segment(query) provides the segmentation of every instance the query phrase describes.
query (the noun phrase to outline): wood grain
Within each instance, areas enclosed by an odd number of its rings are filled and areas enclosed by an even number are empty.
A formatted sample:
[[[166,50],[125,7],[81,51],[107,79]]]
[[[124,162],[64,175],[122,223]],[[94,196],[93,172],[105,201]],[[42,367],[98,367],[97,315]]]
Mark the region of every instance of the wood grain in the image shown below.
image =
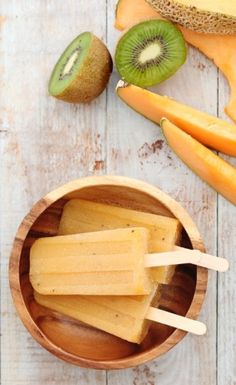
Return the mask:
[[[218,241],[217,243],[219,256],[227,255],[230,262],[230,270],[226,276],[219,275],[218,280],[218,290],[217,313],[218,318],[217,327],[217,335],[218,339],[217,352],[217,360],[218,370],[217,375],[218,385],[230,385],[236,383],[236,368],[235,364],[236,350],[236,327],[235,323],[236,315],[236,300],[235,296],[236,280],[235,272],[236,266],[235,256],[236,244],[236,207],[229,203],[223,198],[219,196],[218,199]],[[221,74],[219,77],[219,116],[224,119],[229,120],[224,111],[224,102],[228,99],[229,89],[228,84]],[[219,155],[236,167],[236,158]]]
[[[97,201],[105,201],[122,207],[139,208],[145,203],[146,211],[160,213],[165,208],[166,215],[170,214],[178,219],[183,227],[180,241],[182,246],[195,248],[204,251],[204,247],[197,229],[190,217],[180,205],[160,190],[146,183],[129,178],[114,176],[95,176],[75,180],[49,193],[36,204],[27,215],[18,229],[13,246],[9,267],[9,275],[11,291],[19,316],[30,333],[42,346],[61,359],[87,368],[108,369],[124,368],[134,366],[159,356],[169,350],[183,338],[185,334],[183,331],[173,329],[164,325],[153,324],[143,342],[139,345],[134,345],[113,336],[51,311],[38,305],[34,300],[33,289],[29,281],[29,252],[34,240],[40,237],[52,236],[57,234],[63,207],[66,202],[71,196],[80,198],[85,197],[91,201],[95,195]],[[207,271],[203,268],[187,265],[182,265],[177,267],[169,287],[163,287],[160,308],[181,315],[185,315],[190,318],[197,318],[205,296],[207,281]]]
[[[197,222],[207,246],[207,251],[214,254],[216,250],[216,212],[217,198],[216,193],[207,186],[180,162],[168,147],[158,127],[140,116],[123,104],[110,92],[108,103],[108,173],[114,172],[118,174],[131,175],[148,181],[168,192],[182,204],[192,215]],[[138,385],[147,384],[160,384],[165,385],[175,383],[183,385],[188,385],[190,378],[193,385],[204,384],[216,384],[216,274],[210,272],[208,294],[205,308],[200,318],[208,323],[209,329],[206,337],[198,339],[189,336],[172,351],[165,356],[149,364],[123,372],[108,372],[108,384],[117,385],[121,383]],[[188,61],[176,75],[168,81],[155,88],[159,92],[175,98],[210,113],[217,114],[217,71],[213,64],[194,49],[190,49]],[[113,48],[119,33],[113,29],[114,11],[115,0],[108,2],[108,41],[110,48]],[[114,89],[118,75],[110,85],[110,89]],[[117,124],[112,124],[115,115]]]
[[[106,0],[91,0],[85,5],[84,1],[70,0],[64,2],[28,0],[13,0],[1,2],[1,10],[4,20],[1,24],[1,50],[4,68],[1,72],[1,130],[0,134],[1,144],[1,154],[4,158],[1,176],[2,203],[1,208],[1,231],[2,241],[1,256],[2,269],[1,276],[2,320],[2,346],[4,346],[2,357],[2,384],[7,385],[62,385],[91,384],[106,385],[106,375],[104,371],[99,372],[81,369],[64,363],[58,360],[39,346],[28,334],[17,316],[11,300],[8,284],[8,263],[12,241],[18,225],[33,203],[55,187],[79,176],[103,172],[105,158],[106,92],[90,105],[71,105],[55,100],[47,95],[47,85],[50,73],[56,61],[68,43],[82,31],[91,30],[104,41],[106,36]]]
[[[114,96],[114,87],[118,78],[114,73],[107,95],[110,103],[106,105],[106,93],[89,106],[70,106],[49,98],[46,91],[49,74],[60,53],[70,40],[83,30],[91,30],[105,40],[107,34],[109,46],[113,52],[115,42],[119,34],[113,28],[115,0],[82,1],[69,0],[65,2],[45,1],[10,0],[2,2],[0,22],[3,63],[0,92],[1,106],[0,141],[2,182],[0,190],[1,198],[1,277],[2,385],[54,385],[123,384],[187,385],[191,378],[191,384],[231,385],[236,382],[235,363],[235,299],[233,295],[235,289],[234,264],[235,236],[235,208],[220,197],[217,207],[216,194],[182,165],[163,142],[163,138],[156,127],[121,104]],[[25,330],[18,318],[11,301],[8,285],[8,259],[15,231],[22,218],[34,202],[58,185],[82,175],[104,173],[107,168],[110,173],[122,174],[139,177],[157,185],[179,200],[192,215],[205,239],[208,252],[215,254],[218,248],[219,255],[228,257],[232,260],[230,273],[219,276],[218,291],[218,302],[216,295],[217,282],[215,273],[210,274],[207,300],[201,318],[210,325],[208,335],[201,340],[189,336],[175,349],[160,359],[132,370],[110,372],[106,378],[104,371],[98,372],[76,368],[59,361],[38,346]],[[194,50],[190,50],[190,57],[184,68],[173,78],[157,89],[165,93],[211,113],[221,112],[228,99],[228,88],[222,76],[218,85],[219,98],[217,104],[217,72],[213,65]],[[215,328],[218,321],[218,334]],[[236,160],[229,159],[234,165]]]

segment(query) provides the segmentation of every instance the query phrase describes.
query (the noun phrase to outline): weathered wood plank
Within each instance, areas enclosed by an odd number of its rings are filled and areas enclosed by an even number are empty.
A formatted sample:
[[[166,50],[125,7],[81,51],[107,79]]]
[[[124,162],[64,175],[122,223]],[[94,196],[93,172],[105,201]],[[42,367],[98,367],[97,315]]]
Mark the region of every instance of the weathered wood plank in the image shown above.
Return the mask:
[[[223,255],[229,259],[230,263],[230,269],[227,274],[219,275],[218,282],[218,307],[217,311],[218,319],[218,355],[217,359],[218,367],[218,385],[231,385],[236,383],[236,368],[235,364],[236,354],[236,326],[235,322],[236,316],[236,300],[235,296],[236,282],[235,272],[236,264],[235,258],[236,242],[236,207],[229,203],[224,198],[219,196],[218,221],[218,252],[219,256]],[[219,89],[219,115],[224,119],[228,119],[224,113],[224,109],[229,97],[229,88],[225,79],[220,74]],[[231,157],[226,157],[221,154],[219,155],[236,167],[236,159]]]
[[[1,85],[2,119],[0,136],[1,140],[1,153],[4,158],[2,169],[1,191],[2,217],[1,227],[2,245],[1,253],[2,269],[1,273],[2,301],[2,384],[7,385],[34,385],[43,384],[47,385],[106,384],[105,371],[99,372],[77,368],[56,359],[38,345],[26,331],[17,316],[11,301],[8,285],[7,269],[12,240],[19,222],[33,203],[46,193],[59,185],[79,176],[102,172],[105,164],[106,93],[90,105],[76,106],[57,101],[47,95],[47,83],[53,66],[66,45],[77,35],[85,30],[91,30],[104,40],[106,36],[106,0],[91,0],[87,2],[72,0],[64,2],[49,1],[45,2],[20,0],[10,0],[2,3],[2,49],[4,67],[1,73],[2,84]]]
[[[37,199],[56,186],[81,175],[106,172],[106,95],[104,94],[89,106],[77,107],[53,100],[47,96],[46,87],[51,68],[66,44],[82,30],[92,30],[105,40],[106,34],[105,0],[85,2],[72,0],[58,4],[51,0],[44,2],[11,0],[2,5],[1,27],[2,31],[2,47],[4,70],[0,89],[2,104],[0,135],[1,155],[1,173],[2,177],[1,190],[1,256],[2,363],[2,383],[6,385],[51,384],[106,384],[105,373],[79,369],[58,361],[36,344],[26,332],[16,315],[11,301],[8,287],[7,266],[12,240],[17,226],[22,217]],[[231,272],[219,276],[218,291],[218,373],[216,369],[216,278],[214,272],[210,275],[208,295],[201,318],[208,322],[209,332],[203,339],[189,336],[175,349],[161,359],[134,369],[108,373],[108,383],[112,385],[121,384],[190,384],[209,384],[230,385],[236,381],[235,364],[235,299],[233,295],[235,287],[233,252],[235,248],[236,213],[235,208],[219,197],[218,224],[218,254],[231,258]],[[115,74],[108,90],[109,101],[107,126],[108,148],[108,172],[127,175],[144,179],[162,188],[182,203],[195,219],[204,238],[209,252],[216,252],[216,216],[217,209],[216,194],[189,171],[173,154],[163,141],[163,137],[153,124],[140,117],[117,100],[113,91],[117,78]],[[187,65],[172,79],[156,89],[211,113],[216,113],[216,69],[196,51],[192,50]],[[114,44],[118,36],[113,27],[115,0],[108,0],[108,33],[110,49],[114,50]],[[219,110],[220,114],[228,97],[228,88],[221,76],[219,87]],[[235,160],[224,158],[235,164]]]
[[[122,174],[146,180],[168,192],[175,198],[190,212],[197,223],[204,239],[209,252],[216,253],[216,212],[217,198],[215,192],[202,182],[176,158],[166,144],[158,127],[139,116],[118,100],[113,91],[118,77],[114,76],[110,86],[108,104],[108,156],[107,165],[109,173]],[[210,276],[208,294],[201,319],[207,322],[209,330],[207,336],[203,338],[188,336],[179,346],[162,358],[140,367],[124,371],[114,371],[108,373],[108,385],[115,385],[123,383],[128,385],[159,384],[165,385],[174,383],[184,385],[190,384],[216,384],[216,276],[213,272]],[[170,96],[213,114],[217,114],[217,72],[212,63],[195,50],[190,49],[188,61],[176,76],[155,89]],[[115,0],[108,0],[108,45],[113,48],[119,34],[113,28]]]

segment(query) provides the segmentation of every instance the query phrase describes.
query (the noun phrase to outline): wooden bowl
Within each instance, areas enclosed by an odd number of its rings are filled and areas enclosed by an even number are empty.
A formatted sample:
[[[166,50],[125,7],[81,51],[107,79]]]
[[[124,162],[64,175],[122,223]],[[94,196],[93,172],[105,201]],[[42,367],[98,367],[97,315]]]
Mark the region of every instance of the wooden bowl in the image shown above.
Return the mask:
[[[29,249],[36,238],[56,235],[63,207],[67,200],[76,197],[135,209],[178,218],[183,225],[182,246],[197,249],[204,251],[204,247],[197,228],[187,213],[179,204],[157,188],[144,182],[124,177],[112,176],[97,176],[84,178],[73,181],[48,194],[37,203],[33,207],[20,226],[16,235],[10,260],[10,285],[13,298],[18,313],[24,324],[34,338],[45,348],[57,357],[69,362],[80,366],[101,369],[111,369],[126,368],[140,364],[160,356],[177,344],[187,333],[162,325],[153,323],[147,336],[141,345],[132,344],[121,339],[38,305],[34,300],[32,287],[29,281]],[[177,268],[170,286],[164,288],[160,307],[167,310],[196,319],[203,303],[207,285],[207,270],[190,265],[182,265]]]

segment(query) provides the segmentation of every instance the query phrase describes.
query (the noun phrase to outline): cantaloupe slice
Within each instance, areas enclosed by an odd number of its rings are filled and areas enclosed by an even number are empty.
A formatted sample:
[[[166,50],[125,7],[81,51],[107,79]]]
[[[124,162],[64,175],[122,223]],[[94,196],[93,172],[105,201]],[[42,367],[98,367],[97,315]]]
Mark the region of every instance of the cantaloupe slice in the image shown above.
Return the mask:
[[[160,123],[161,118],[166,117],[173,123],[177,125],[183,130],[207,146],[229,155],[236,156],[236,125],[231,124],[220,119],[178,102],[165,96],[162,96],[142,88],[133,85],[129,85],[120,80],[117,86],[117,94],[123,101],[135,110],[147,118],[158,124]]]
[[[236,205],[236,168],[235,168],[215,154],[179,128],[164,118],[161,121],[161,125],[165,138],[172,149],[180,158],[189,167],[200,177],[218,192],[231,202]]]
[[[115,18],[115,28],[122,31],[122,30],[126,29],[130,26],[137,23],[142,20],[151,19],[163,19],[160,14],[155,11],[145,0],[119,0],[116,5]]]
[[[115,13],[115,25],[114,23],[115,28],[121,31],[127,28],[132,24],[138,23],[142,19],[156,18],[157,12],[147,3],[143,0],[119,0],[117,3]],[[131,14],[133,8],[135,14]]]
[[[222,72],[225,76],[229,83],[231,89],[231,93],[230,100],[228,104],[225,108],[225,112],[236,122],[236,35],[232,35],[228,36],[224,35],[217,35],[203,34],[191,31],[181,27],[182,32],[186,41],[193,46],[199,49],[203,53],[210,59],[212,59],[215,64]]]
[[[187,29],[179,25],[184,37],[187,42],[198,49],[214,62],[216,66],[220,69],[227,79],[231,89],[231,97],[228,105],[226,106],[225,111],[235,122],[236,120],[236,35],[217,35],[198,33]],[[144,19],[162,18],[151,6],[147,4],[145,0],[119,0],[116,10],[116,16],[115,27],[120,30],[123,30],[127,28],[132,24],[134,24]]]

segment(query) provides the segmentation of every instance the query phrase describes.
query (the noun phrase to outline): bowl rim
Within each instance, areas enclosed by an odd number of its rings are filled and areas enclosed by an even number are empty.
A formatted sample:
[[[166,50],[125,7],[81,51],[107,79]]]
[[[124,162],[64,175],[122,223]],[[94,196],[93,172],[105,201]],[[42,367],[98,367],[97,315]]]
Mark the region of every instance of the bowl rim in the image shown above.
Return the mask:
[[[19,271],[20,258],[24,242],[30,229],[39,215],[43,213],[49,206],[66,195],[72,193],[76,190],[94,186],[117,186],[131,188],[138,190],[161,202],[174,216],[180,220],[191,242],[193,248],[204,252],[205,248],[197,227],[190,216],[184,208],[176,201],[157,187],[141,180],[122,176],[106,175],[101,176],[89,176],[73,180],[61,186],[49,193],[38,201],[31,209],[20,224],[15,237],[9,262],[9,281],[12,298],[18,314],[26,328],[34,339],[42,346],[58,358],[68,362],[82,367],[98,369],[121,369],[136,366],[158,357],[167,352],[181,341],[187,333],[183,331],[176,329],[164,342],[157,346],[139,354],[118,359],[108,360],[94,360],[90,358],[84,358],[68,352],[55,345],[42,331],[34,321],[27,308],[21,291]],[[196,286],[194,295],[186,316],[196,319],[198,317],[203,304],[207,288],[208,274],[208,270],[197,266],[197,271]]]

